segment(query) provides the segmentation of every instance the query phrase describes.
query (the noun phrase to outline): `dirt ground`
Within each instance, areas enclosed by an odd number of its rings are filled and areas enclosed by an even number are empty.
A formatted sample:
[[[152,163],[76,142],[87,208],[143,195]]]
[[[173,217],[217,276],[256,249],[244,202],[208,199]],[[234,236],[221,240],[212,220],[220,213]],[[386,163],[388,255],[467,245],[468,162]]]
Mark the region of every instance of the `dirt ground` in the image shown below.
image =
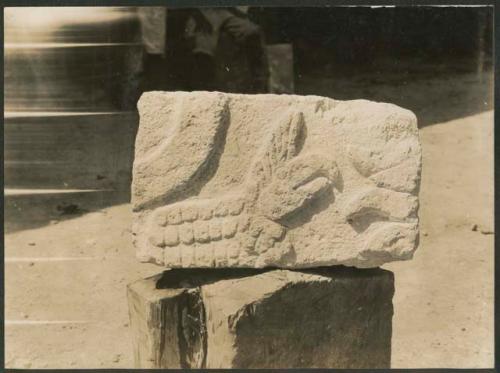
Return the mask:
[[[369,85],[362,81],[325,81],[312,92],[304,81],[297,85],[300,93],[316,93],[344,99],[362,97],[394,102],[415,111],[420,120],[423,151],[423,170],[420,196],[421,244],[412,261],[393,263],[383,266],[395,273],[396,287],[394,302],[392,367],[397,368],[474,368],[493,367],[493,120],[490,73],[487,80],[478,81],[476,74],[455,74],[442,77],[426,77],[416,81],[409,79],[407,83],[372,80]],[[158,266],[136,262],[131,241],[131,207],[126,201],[128,197],[98,193],[7,195],[5,207],[5,328],[6,368],[132,368],[133,360],[125,287],[127,283],[162,271]]]
[[[418,367],[423,368],[441,367],[458,368],[493,367],[493,325],[494,320],[493,301],[494,288],[493,181],[493,111],[483,113],[424,128],[420,133],[423,146],[423,166],[420,205],[421,228],[420,245],[412,261],[393,263],[383,266],[395,273],[395,284],[392,364],[394,368]]]

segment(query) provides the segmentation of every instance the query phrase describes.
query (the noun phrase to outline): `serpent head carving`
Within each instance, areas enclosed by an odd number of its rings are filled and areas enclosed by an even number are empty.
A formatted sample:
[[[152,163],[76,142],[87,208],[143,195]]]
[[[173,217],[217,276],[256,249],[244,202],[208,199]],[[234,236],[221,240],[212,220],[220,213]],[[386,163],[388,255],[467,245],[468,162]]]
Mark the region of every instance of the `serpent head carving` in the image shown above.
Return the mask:
[[[414,250],[418,232],[418,190],[420,163],[420,152],[414,117],[395,107],[382,107],[391,114],[366,115],[363,109],[380,110],[382,104],[366,103],[344,107],[333,100],[293,96],[242,96],[203,92],[177,95],[172,93],[150,94],[142,105],[148,107],[147,113],[141,113],[141,121],[151,122],[151,103],[170,101],[169,112],[163,116],[178,122],[164,135],[155,133],[154,125],[139,132],[137,147],[147,149],[135,160],[134,171],[136,218],[136,244],[145,259],[170,267],[263,267],[267,266],[302,267],[335,264],[370,266],[392,260],[409,258]],[[297,104],[283,105],[292,97]],[[166,139],[156,143],[152,135]],[[276,110],[270,105],[273,101],[281,110]],[[251,104],[236,98],[247,97]],[[350,117],[346,114],[348,108],[355,114]]]

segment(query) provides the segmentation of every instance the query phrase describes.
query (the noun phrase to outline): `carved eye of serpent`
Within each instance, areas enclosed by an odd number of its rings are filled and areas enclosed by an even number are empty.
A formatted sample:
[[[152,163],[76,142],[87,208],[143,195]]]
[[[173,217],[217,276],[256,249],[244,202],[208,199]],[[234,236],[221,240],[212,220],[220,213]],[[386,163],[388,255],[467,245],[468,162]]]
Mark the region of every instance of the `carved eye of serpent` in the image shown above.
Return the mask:
[[[196,264],[198,256],[200,262],[224,260],[224,255],[218,259],[209,256],[217,256],[220,251],[226,253],[226,260],[238,257],[241,250],[263,253],[270,250],[284,255],[291,250],[291,244],[287,239],[283,220],[304,208],[307,208],[307,204],[331,186],[338,173],[336,164],[317,154],[300,155],[306,134],[306,129],[302,112],[289,113],[276,124],[255,156],[242,186],[236,190],[230,191],[220,198],[195,199],[180,202],[159,208],[152,214],[154,226],[165,227],[160,229],[153,227],[150,242],[155,246],[176,248],[180,251],[176,255],[179,259],[177,263],[172,263],[171,254],[165,253],[165,262],[172,266]],[[202,260],[203,252],[208,256]],[[211,249],[204,251],[203,247]]]

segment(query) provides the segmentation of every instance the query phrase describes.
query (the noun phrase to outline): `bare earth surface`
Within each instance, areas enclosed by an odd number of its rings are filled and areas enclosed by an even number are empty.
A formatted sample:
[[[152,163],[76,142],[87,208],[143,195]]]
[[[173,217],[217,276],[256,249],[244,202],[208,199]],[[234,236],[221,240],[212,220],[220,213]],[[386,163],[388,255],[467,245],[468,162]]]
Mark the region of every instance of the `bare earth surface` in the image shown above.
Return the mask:
[[[395,272],[396,288],[394,303],[392,367],[396,368],[471,367],[492,367],[493,360],[493,112],[473,109],[471,113],[464,114],[464,103],[485,93],[469,76],[462,79],[449,79],[445,82],[427,81],[413,84],[411,91],[424,97],[427,93],[442,99],[437,109],[421,106],[421,111],[408,106],[427,121],[421,131],[423,166],[420,215],[422,232],[419,247],[412,261],[395,263],[383,267]],[[14,368],[132,368],[133,364],[125,287],[127,283],[159,272],[161,268],[151,264],[141,264],[135,259],[130,230],[132,215],[129,203],[100,209],[90,194],[74,202],[91,212],[60,216],[56,209],[57,198],[35,198],[27,204],[6,202],[5,271],[6,367]],[[388,86],[384,92],[397,96],[398,89]],[[439,115],[444,104],[447,115]]]
[[[494,288],[493,181],[493,114],[492,111],[424,128],[420,133],[423,146],[423,167],[420,200],[421,233],[419,246],[412,261],[392,263],[383,267],[395,272],[395,315],[393,321],[393,344],[392,367],[397,368],[417,367],[421,368],[444,367],[454,368],[493,367],[493,325],[494,320],[493,301]]]

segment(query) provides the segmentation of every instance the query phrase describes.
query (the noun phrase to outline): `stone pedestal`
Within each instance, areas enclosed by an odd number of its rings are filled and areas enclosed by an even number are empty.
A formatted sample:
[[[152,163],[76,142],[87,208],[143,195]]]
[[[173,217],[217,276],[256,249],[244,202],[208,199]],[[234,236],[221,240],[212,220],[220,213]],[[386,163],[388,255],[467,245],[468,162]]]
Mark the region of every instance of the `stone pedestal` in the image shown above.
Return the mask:
[[[360,269],[338,266],[303,270],[255,269],[172,269],[156,276],[135,282],[128,286],[129,309],[134,342],[136,368],[390,368],[394,281],[392,272],[380,269]]]

